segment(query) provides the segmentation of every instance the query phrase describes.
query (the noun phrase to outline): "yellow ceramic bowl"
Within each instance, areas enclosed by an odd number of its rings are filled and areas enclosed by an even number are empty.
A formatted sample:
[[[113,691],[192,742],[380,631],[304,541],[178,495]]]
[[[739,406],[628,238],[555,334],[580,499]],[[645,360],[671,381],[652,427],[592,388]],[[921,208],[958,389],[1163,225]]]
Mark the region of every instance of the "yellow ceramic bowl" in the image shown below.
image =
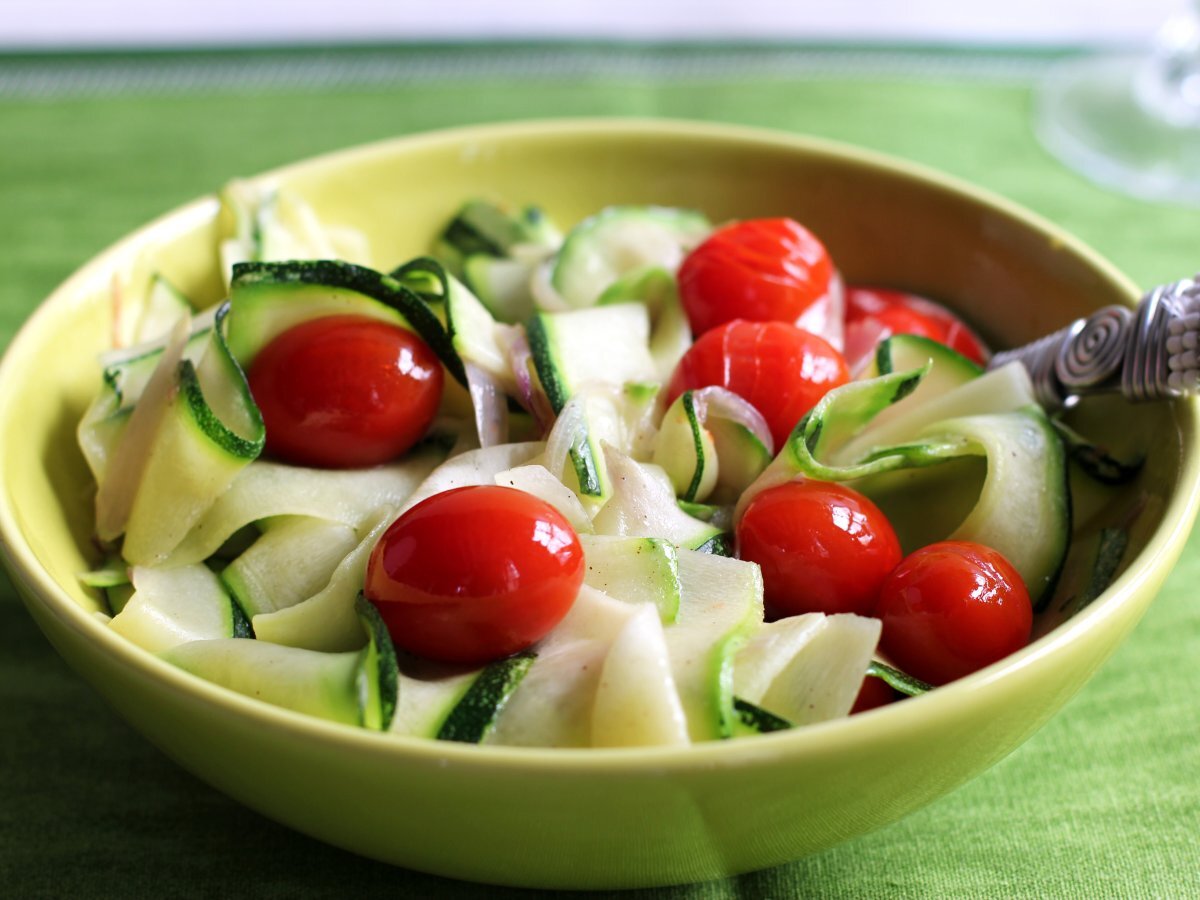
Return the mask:
[[[64,657],[130,722],[183,766],[252,808],[315,837],[378,859],[438,874],[503,884],[586,888],[680,883],[737,873],[800,857],[893,821],[972,778],[1017,747],[1074,693],[1136,623],[1179,554],[1198,505],[1197,418],[1192,404],[1109,410],[1097,418],[1109,429],[1145,433],[1153,449],[1138,484],[1115,499],[1114,515],[1143,504],[1125,569],[1113,586],[1080,615],[998,664],[925,696],[857,717],[786,733],[678,750],[527,751],[397,739],[327,723],[264,705],[193,678],[124,641],[93,615],[99,604],[74,578],[91,563],[88,477],[74,438],[74,427],[97,385],[99,367],[89,361],[107,344],[109,279],[150,250],[167,276],[195,298],[220,299],[213,223],[217,205],[211,197],[168,215],[96,258],[53,294],[14,340],[0,370],[0,525],[6,562],[35,619]],[[479,194],[540,203],[564,224],[614,202],[698,207],[714,218],[792,215],[821,235],[848,280],[905,287],[950,301],[999,346],[1028,340],[1100,305],[1135,301],[1137,289],[1109,265],[1052,225],[974,188],[873,154],[794,136],[704,125],[609,120],[474,128],[403,139],[316,159],[265,176],[302,192],[327,220],[363,228],[382,264],[421,254],[461,200]]]

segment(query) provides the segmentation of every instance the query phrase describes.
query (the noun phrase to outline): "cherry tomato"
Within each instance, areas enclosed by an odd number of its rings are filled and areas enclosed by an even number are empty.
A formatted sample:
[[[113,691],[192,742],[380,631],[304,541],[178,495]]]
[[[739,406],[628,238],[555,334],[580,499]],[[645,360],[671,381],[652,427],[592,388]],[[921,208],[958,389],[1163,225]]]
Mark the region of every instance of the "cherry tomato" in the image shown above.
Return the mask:
[[[824,339],[784,322],[754,322],[735,320],[710,331],[699,338],[681,359],[667,387],[667,403],[671,402],[686,390],[715,385],[724,387],[751,403],[768,422],[776,448],[782,447],[794,426],[829,390],[848,382],[849,374],[842,356]]]
[[[1028,592],[1019,574],[998,551],[972,542],[947,541],[925,546],[904,559],[883,584],[875,614],[883,621],[881,648],[903,671],[933,684],[944,684],[988,665],[1027,645],[1031,635],[1032,609]]]
[[[896,692],[883,679],[868,675],[863,681],[849,714],[852,715],[889,704],[896,699]]]
[[[811,308],[814,318],[823,318],[823,310],[812,308],[828,294],[835,270],[823,244],[803,226],[788,217],[741,221],[718,229],[686,257],[678,273],[679,294],[694,334],[698,335],[732,320],[780,321],[821,330],[803,319]]]
[[[406,511],[383,534],[369,557],[364,588],[366,597],[376,603],[395,644],[410,653],[440,661],[481,664],[519,652],[543,638],[570,611],[585,574],[584,554],[576,533],[557,510],[536,497],[516,489],[496,486],[467,486],[435,494]]]
[[[811,612],[872,614],[882,582],[901,559],[900,544],[887,518],[869,499],[843,484],[815,481],[794,481],[764,490],[751,500],[735,530],[739,557],[758,563],[762,571],[767,614],[774,618]]]
[[[417,335],[396,325],[360,316],[338,315],[309,320],[280,334],[262,349],[249,368],[248,383],[265,422],[267,453],[292,464],[332,468],[364,467],[383,463],[404,453],[426,432],[439,407],[444,372],[435,354]]]
[[[858,287],[851,287],[846,289],[845,340],[847,358],[868,357],[878,342],[894,334],[912,334],[926,337],[946,345],[979,364],[984,366],[989,356],[987,348],[965,323],[943,306],[921,297],[898,291]]]

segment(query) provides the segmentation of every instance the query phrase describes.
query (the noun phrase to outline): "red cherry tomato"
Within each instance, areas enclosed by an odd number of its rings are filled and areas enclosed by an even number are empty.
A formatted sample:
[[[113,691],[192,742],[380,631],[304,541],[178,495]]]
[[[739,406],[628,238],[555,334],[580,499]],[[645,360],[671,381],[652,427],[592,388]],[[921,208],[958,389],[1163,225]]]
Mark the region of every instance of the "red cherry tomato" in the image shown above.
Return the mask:
[[[338,315],[309,320],[278,335],[256,356],[248,372],[249,387],[266,423],[266,452],[285,461],[300,465],[334,468],[364,467],[383,463],[404,453],[426,432],[439,407],[443,380],[442,366],[430,348],[415,334],[396,325],[364,317]]]
[[[988,665],[1027,645],[1032,631],[1032,608],[1027,590],[1019,574],[999,552],[971,542],[946,541],[923,547],[904,559],[883,584],[875,614],[883,621],[881,648],[903,671],[933,684],[944,684]]]
[[[537,642],[562,620],[575,600],[584,576],[584,554],[576,533],[556,509],[528,493],[500,486],[468,486],[435,494],[403,513],[383,534],[369,557],[364,588],[366,597],[376,603],[395,644],[410,653],[440,661],[481,664],[519,652]]]
[[[671,402],[686,390],[715,385],[727,388],[753,405],[767,421],[777,448],[781,447],[796,424],[828,391],[848,382],[849,374],[842,356],[822,338],[783,322],[753,322],[737,320],[710,331],[699,338],[681,359],[667,387],[667,403]]]
[[[774,618],[811,612],[872,614],[882,582],[901,559],[900,545],[889,521],[869,499],[843,484],[815,481],[794,481],[761,491],[749,504],[735,530],[739,557],[759,564],[762,572],[767,613]]]
[[[684,259],[678,274],[680,297],[694,334],[698,335],[732,320],[781,321],[820,331],[814,324],[804,321],[805,314],[827,295],[835,270],[823,244],[801,224],[787,218],[740,221],[715,231]],[[814,317],[823,317],[823,311],[815,308]]]
[[[845,332],[846,356],[854,359],[869,356],[878,342],[894,334],[913,334],[929,338],[950,347],[980,365],[984,365],[989,357],[987,348],[965,323],[943,306],[921,297],[898,291],[858,287],[850,287],[846,289]]]
[[[868,675],[863,681],[849,714],[852,715],[889,704],[896,699],[896,692],[883,679]]]

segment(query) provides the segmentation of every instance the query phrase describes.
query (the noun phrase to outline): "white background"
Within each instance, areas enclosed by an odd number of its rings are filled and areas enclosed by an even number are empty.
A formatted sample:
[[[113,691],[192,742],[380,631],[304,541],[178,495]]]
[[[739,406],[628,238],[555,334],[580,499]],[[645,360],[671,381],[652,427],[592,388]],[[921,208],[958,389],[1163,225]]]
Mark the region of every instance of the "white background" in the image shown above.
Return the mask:
[[[978,43],[986,45],[1144,45],[1168,14],[1186,5],[1187,0],[675,0],[562,0],[555,2],[511,0],[202,0],[0,0],[0,49],[216,46],[293,43],[397,42],[406,40],[503,38],[745,39]]]

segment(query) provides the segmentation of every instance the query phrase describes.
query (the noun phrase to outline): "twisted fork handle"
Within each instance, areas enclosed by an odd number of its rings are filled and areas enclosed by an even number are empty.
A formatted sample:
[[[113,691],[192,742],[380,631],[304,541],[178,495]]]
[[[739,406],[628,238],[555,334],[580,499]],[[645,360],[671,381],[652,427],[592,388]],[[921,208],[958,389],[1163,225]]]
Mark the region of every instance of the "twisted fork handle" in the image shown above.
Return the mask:
[[[1075,398],[1089,394],[1119,392],[1132,401],[1142,402],[1182,396],[1200,391],[1200,280],[1186,279],[1157,287],[1144,296],[1135,310],[1116,306],[1106,307],[1030,344],[996,354],[988,365],[991,370],[1017,360],[1029,371],[1039,403],[1050,409],[1063,408]]]

